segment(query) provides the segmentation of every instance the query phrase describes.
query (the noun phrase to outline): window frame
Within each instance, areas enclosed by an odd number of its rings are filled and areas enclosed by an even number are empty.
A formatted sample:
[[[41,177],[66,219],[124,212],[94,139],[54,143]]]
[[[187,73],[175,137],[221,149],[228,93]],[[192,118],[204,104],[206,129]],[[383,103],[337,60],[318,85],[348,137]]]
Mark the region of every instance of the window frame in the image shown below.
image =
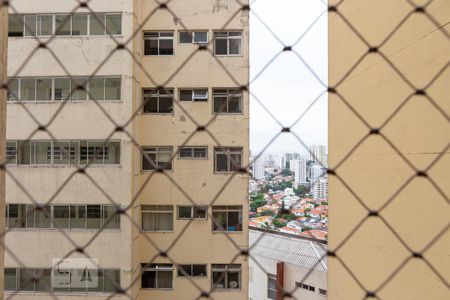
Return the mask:
[[[267,273],[267,298],[270,299],[276,299],[277,293],[277,276],[269,273]],[[270,285],[271,280],[274,280],[275,284],[275,289],[271,288]],[[275,296],[273,296],[273,294],[270,293],[274,293]]]
[[[240,291],[242,288],[242,265],[240,264],[212,264],[211,267],[211,286],[213,291]],[[215,287],[214,278],[214,272],[223,272],[226,274],[223,278],[225,284],[226,285],[222,288]],[[238,273],[239,282],[238,283],[239,288],[230,288],[228,285],[228,276],[230,272],[234,273]],[[239,268],[235,267],[239,266]]]
[[[17,140],[6,140],[5,143],[5,164],[10,165],[17,165],[18,163],[18,144]],[[9,144],[7,143],[14,143],[14,163],[8,161],[12,158],[9,158],[7,157],[12,155],[7,152],[12,151],[7,148],[11,148],[12,147],[7,145]]]
[[[179,146],[178,149],[178,159],[185,160],[207,160],[208,158],[208,146]],[[204,157],[200,156],[195,156],[195,149],[201,149],[205,150],[205,155]],[[181,153],[182,149],[191,149],[191,156],[181,156]]]
[[[193,278],[206,278],[208,277],[208,273],[207,268],[208,270],[208,265],[206,264],[178,264],[177,269],[176,267],[177,271],[176,274],[178,275],[175,277],[180,278],[188,278],[186,277]],[[200,266],[204,267],[204,275],[194,275],[194,266]],[[190,274],[184,275],[180,270],[182,266],[190,266]]]
[[[212,113],[215,115],[242,115],[244,112],[244,94],[242,90],[235,88],[213,88],[212,93]],[[216,111],[215,108],[215,99],[220,97],[222,97],[220,98],[226,97],[226,111]],[[239,97],[239,105],[240,111],[236,112],[230,112],[230,99],[235,98],[235,97]],[[227,92],[222,92],[225,91]],[[239,91],[238,93],[236,92]]]
[[[143,41],[142,48],[143,46],[142,52],[143,56],[171,56],[175,55],[175,45],[174,47],[175,31],[173,30],[155,30],[153,31],[143,31]],[[158,44],[158,54],[146,54],[146,50],[145,41],[148,40],[157,40]],[[172,53],[170,54],[161,54],[160,51],[161,50],[160,45],[160,40],[172,40]],[[172,35],[171,37],[167,36],[161,36],[161,33],[166,34],[171,33]],[[157,34],[157,37],[154,36],[150,36],[150,34]]]
[[[229,233],[242,233],[243,231],[243,206],[241,205],[228,205],[224,206],[220,205],[215,205],[217,206],[212,206],[211,210],[212,226],[212,232],[215,233],[220,233],[224,232]],[[238,213],[238,219],[241,221],[237,225],[240,225],[240,229],[236,226],[236,230],[227,230],[230,228],[229,223],[229,215],[230,211],[232,213]],[[224,229],[225,230],[220,230],[220,227],[216,225],[217,221],[215,223],[214,214],[215,213],[225,213],[225,217],[226,225]]]
[[[140,289],[145,290],[173,290],[173,285],[174,281],[173,274],[174,268],[173,264],[157,263],[153,263],[148,266],[150,264],[146,264],[142,263],[141,266],[141,285]],[[171,283],[171,287],[158,287],[158,272],[170,272],[172,278]],[[144,272],[155,272],[155,286],[154,288],[148,287],[143,287],[142,280],[142,278],[144,274]]]
[[[300,282],[296,282],[296,286],[300,288],[311,292],[315,292],[316,288],[315,286],[310,285]]]
[[[147,233],[159,233],[170,232],[174,232],[174,212],[173,205],[148,205],[144,204],[140,206],[141,212],[141,231]],[[171,214],[171,229],[163,230],[152,230],[144,229],[144,214]],[[168,209],[168,207],[171,207],[171,210]],[[166,207],[166,210],[164,210],[164,207]],[[161,207],[163,208],[158,208]]]
[[[230,173],[239,172],[239,169],[242,168],[243,160],[243,147],[214,147],[213,151],[214,157],[214,173],[217,174],[225,174]],[[217,155],[226,155],[227,163],[227,170],[223,171],[219,171],[217,166],[218,162]],[[231,159],[231,155],[237,155],[239,154],[240,156],[240,166],[238,166],[238,170],[233,170],[235,167]],[[233,151],[229,149],[240,149],[240,151],[236,150]],[[220,149],[226,149],[224,150],[218,150]]]
[[[194,44],[205,45],[209,44],[209,30],[179,30],[178,33],[178,44]],[[196,33],[206,33],[206,41],[198,42],[195,41],[195,37]],[[189,34],[191,38],[191,42],[181,42],[181,34],[183,33],[187,33]]]
[[[178,91],[178,101],[181,102],[208,102],[209,98],[209,89],[207,88],[179,88]],[[184,92],[188,92],[186,91],[191,91],[191,99],[189,100],[182,100],[181,93]],[[200,91],[206,91],[206,98],[202,98],[195,95],[196,91],[197,93]]]
[[[177,220],[208,220],[208,206],[206,205],[177,205]],[[190,208],[190,218],[180,217],[180,208],[182,208],[182,207],[186,208],[186,207]],[[194,217],[196,207],[197,209],[200,208],[205,209],[205,217],[203,218]]]
[[[213,30],[213,54],[214,56],[225,57],[242,57],[243,55],[243,31],[241,30]],[[216,41],[217,39],[226,40],[227,42],[227,54],[216,54]],[[240,42],[240,48],[239,46],[240,53],[238,54],[230,54],[230,40],[234,40],[239,38]],[[230,35],[230,33],[241,33],[239,34],[241,35],[237,36]],[[222,34],[226,34],[226,36],[216,36],[217,33],[217,35]]]
[[[142,151],[141,156],[141,172],[145,172],[158,171],[159,167],[160,167],[159,162],[158,156],[163,152],[167,154],[168,153],[170,148],[170,168],[162,168],[162,170],[167,171],[174,171],[174,167],[173,146],[142,146],[141,151]],[[144,153],[149,154],[154,154],[156,159],[153,163],[157,166],[153,168],[152,164],[147,158],[144,154]],[[144,169],[144,162],[145,160],[147,164],[148,162],[152,168],[148,169]],[[160,150],[165,149],[165,152]],[[150,149],[156,149],[154,150],[148,150]]]
[[[174,100],[175,102],[174,89],[172,88],[166,88],[165,90],[161,90],[156,88],[143,88],[142,91],[142,113],[145,115],[174,115]],[[171,98],[172,100],[172,110],[169,112],[160,112],[160,106],[161,98]],[[157,107],[156,112],[147,112],[145,111],[145,107],[149,102],[150,101],[145,99],[148,97],[149,98],[157,98]]]

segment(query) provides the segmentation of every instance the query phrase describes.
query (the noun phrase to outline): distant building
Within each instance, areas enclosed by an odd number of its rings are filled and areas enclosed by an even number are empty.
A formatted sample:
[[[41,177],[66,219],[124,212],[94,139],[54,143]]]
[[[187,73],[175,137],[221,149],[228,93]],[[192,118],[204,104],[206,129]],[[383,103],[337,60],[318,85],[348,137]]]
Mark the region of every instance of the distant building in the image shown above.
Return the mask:
[[[255,180],[259,180],[265,178],[265,163],[263,155],[261,155],[254,160],[252,165],[253,167],[253,176]]]
[[[303,158],[298,158],[300,159],[296,160],[294,172],[295,172],[295,183],[296,187],[301,184],[302,184],[306,183],[307,171],[306,166],[307,160]]]
[[[320,165],[318,164],[314,164],[310,166],[310,182],[312,183],[316,181],[318,179],[323,175],[325,171],[323,167]]]
[[[314,145],[310,146],[310,160],[314,161],[319,164],[323,166],[327,166],[327,155],[326,146],[322,145]]]
[[[311,190],[312,196],[313,194],[313,199],[317,201],[317,200],[322,199],[328,199],[328,178],[326,177],[322,177],[313,183]]]
[[[326,255],[327,245],[324,241],[314,241],[310,239],[305,239],[299,236],[278,232],[268,231],[260,229],[249,229],[250,250],[250,255],[254,258],[249,260],[249,300],[272,299],[276,299],[277,289],[288,291],[294,291],[292,295],[294,299],[324,300],[327,293],[327,259]],[[283,281],[279,280],[283,277]]]

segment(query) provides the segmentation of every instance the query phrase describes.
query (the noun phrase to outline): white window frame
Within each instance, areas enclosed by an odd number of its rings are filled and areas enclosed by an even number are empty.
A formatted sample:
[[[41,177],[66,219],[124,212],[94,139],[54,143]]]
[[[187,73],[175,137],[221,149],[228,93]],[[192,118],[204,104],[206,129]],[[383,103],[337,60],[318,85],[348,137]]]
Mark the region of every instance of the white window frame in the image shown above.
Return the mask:
[[[239,264],[212,264],[211,267],[211,282],[212,290],[215,291],[238,291],[242,289],[242,266]],[[224,281],[225,285],[223,288],[215,287],[214,278],[214,272],[225,272]],[[238,273],[239,283],[238,282],[239,286],[238,288],[232,288],[228,287],[228,274],[230,273]]]
[[[240,168],[242,168],[243,154],[243,148],[241,147],[214,147],[214,173],[218,173],[219,174],[237,172],[232,170],[233,164],[232,160],[231,159],[231,155],[237,155],[239,154],[241,156],[239,169]],[[225,171],[219,171],[217,167],[218,160],[217,157],[218,153],[220,155],[226,155],[227,159],[227,170]],[[239,150],[230,150],[232,149],[241,149]]]
[[[267,273],[267,298],[270,299],[276,299],[277,291],[277,276],[269,273]],[[271,288],[269,282],[272,280],[276,281],[275,282],[275,289]],[[270,292],[273,292],[275,294],[275,298],[271,297],[270,296]]]
[[[156,266],[153,267],[149,266],[147,268],[146,264],[141,264],[141,270],[142,274],[145,272],[155,272],[155,287],[153,288],[146,288],[142,287],[142,281],[141,284],[141,289],[146,290],[172,290],[174,281],[173,278],[173,271],[174,269],[173,264],[161,264],[155,263],[157,264],[151,264]],[[158,272],[170,272],[172,277],[172,287],[168,288],[162,287],[158,287]],[[142,276],[141,274],[141,278],[142,280]],[[168,266],[171,265],[170,267]]]
[[[184,275],[181,271],[180,273],[180,267],[177,268],[177,277],[180,278],[190,277],[197,278],[207,278],[208,273],[207,271],[208,267],[207,264],[178,264],[178,266],[186,266],[190,266],[190,274],[186,275]],[[194,271],[193,273],[194,266],[204,266],[205,268],[205,275],[193,275]],[[181,273],[181,276],[180,274]]]
[[[219,205],[215,206],[212,206],[211,213],[212,218],[215,218],[214,217],[214,213],[218,212],[221,213],[225,213],[226,215],[226,226],[221,231],[219,227],[215,229],[216,224],[213,219],[212,222],[212,232],[217,232],[238,233],[242,233],[244,224],[243,223],[243,207],[239,205],[227,205],[225,206]],[[238,212],[239,214],[239,219],[241,224],[241,230],[236,230],[232,231],[228,230],[229,226],[229,219],[228,214],[231,212]]]
[[[243,104],[243,92],[239,91],[235,88],[213,88],[212,99],[212,110],[213,114],[230,115],[236,115],[243,114],[244,109]],[[215,110],[215,98],[217,97],[227,97],[226,110],[225,112],[218,111],[217,113]],[[230,112],[229,105],[230,101],[231,100],[229,99],[234,97],[239,97],[239,103],[240,111],[238,112]]]
[[[209,34],[208,30],[193,30],[189,31],[181,30],[178,35],[179,40],[179,44],[208,44],[209,42]],[[206,41],[197,42],[195,41],[195,37],[196,33],[206,33]],[[191,42],[181,42],[181,35],[182,33],[186,33],[190,34],[191,38]]]
[[[142,102],[143,100],[142,106],[142,110],[143,114],[148,115],[153,115],[157,114],[166,115],[173,115],[174,113],[174,100],[175,102],[174,93],[174,89],[172,88],[167,88],[164,90],[159,90],[155,88],[144,88],[142,94],[143,95]],[[157,98],[157,112],[145,112],[146,97],[152,97]],[[170,112],[160,112],[160,98],[171,98],[172,100],[172,111]]]
[[[141,229],[142,231],[147,233],[156,232],[173,232],[174,230],[174,212],[173,205],[141,205]],[[171,214],[172,216],[172,220],[171,229],[163,230],[150,230],[144,229],[144,214]],[[169,210],[168,207],[171,207],[171,210]]]
[[[207,102],[209,97],[209,93],[208,88],[181,88],[183,89],[179,89],[179,98],[178,98],[180,102]],[[191,100],[181,100],[181,92],[186,92],[189,91],[191,92]]]
[[[213,31],[213,35],[214,53],[213,51],[214,56],[242,56],[243,50],[243,31],[239,30],[231,30],[227,31],[219,30],[215,30]],[[223,39],[227,41],[227,54],[216,54],[216,40],[218,39]],[[240,48],[239,46],[240,53],[238,54],[230,54],[230,40],[234,40],[232,39],[236,39],[240,40]],[[238,35],[234,36],[229,34],[232,33],[240,33],[239,37]],[[218,35],[222,34],[222,36]]]
[[[175,55],[175,50],[174,39],[175,39],[174,35],[175,35],[174,31],[166,30],[162,30],[158,31],[144,31],[143,36],[143,52],[142,50],[143,56],[171,56]],[[157,40],[158,42],[158,54],[145,54],[145,41],[147,40]],[[160,40],[172,40],[172,54],[160,54]],[[167,34],[171,32],[172,36],[161,36],[161,33]],[[150,34],[157,34],[157,36],[150,36]],[[147,36],[145,35],[148,34]]]
[[[171,164],[171,168],[169,169],[164,169],[164,171],[171,171],[174,169],[173,148],[172,146],[143,146],[142,148],[141,163],[141,171],[156,171],[160,166],[158,157],[161,152],[165,152],[169,153],[170,150]],[[155,154],[156,160],[154,161],[155,167],[156,168],[146,169],[143,168],[144,160],[147,160],[146,156],[143,154]]]
[[[195,205],[197,206],[191,205],[178,205],[177,208],[177,219],[180,220],[207,220],[208,218],[208,206],[206,205]],[[190,218],[180,217],[180,208],[183,207],[185,208],[188,207],[190,208]],[[205,210],[205,216],[204,218],[200,218],[194,217],[194,212],[196,208],[201,208]]]
[[[195,160],[203,160],[208,159],[208,147],[206,146],[179,146],[178,149],[178,159],[185,160],[190,160],[194,159]],[[195,149],[204,149],[205,151],[205,156],[203,157],[196,157],[195,154]],[[182,149],[188,149],[190,148],[191,150],[191,156],[186,157],[182,157],[181,154]]]

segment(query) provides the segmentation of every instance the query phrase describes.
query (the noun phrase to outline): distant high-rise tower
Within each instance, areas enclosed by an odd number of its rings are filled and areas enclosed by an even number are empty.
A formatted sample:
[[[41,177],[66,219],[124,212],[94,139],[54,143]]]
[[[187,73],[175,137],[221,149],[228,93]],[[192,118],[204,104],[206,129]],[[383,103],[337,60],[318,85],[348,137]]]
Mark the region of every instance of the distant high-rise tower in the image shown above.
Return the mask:
[[[322,145],[313,145],[311,146],[310,147],[310,160],[315,161],[315,162],[320,164],[323,166],[327,166],[327,155],[326,146]]]

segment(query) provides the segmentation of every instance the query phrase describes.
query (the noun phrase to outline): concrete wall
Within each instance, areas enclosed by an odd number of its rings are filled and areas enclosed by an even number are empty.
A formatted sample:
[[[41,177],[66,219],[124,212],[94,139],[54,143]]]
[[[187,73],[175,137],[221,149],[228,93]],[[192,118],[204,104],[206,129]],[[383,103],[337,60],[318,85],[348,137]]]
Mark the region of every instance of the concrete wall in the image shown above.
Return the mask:
[[[406,84],[387,62],[377,54],[371,54],[365,57],[336,89],[372,128],[379,128],[409,95],[413,96],[380,131],[411,162],[410,167],[383,138],[374,134],[364,141],[340,167],[335,170],[345,183],[331,175],[329,188],[330,206],[329,249],[334,251],[352,231],[356,231],[336,253],[343,263],[332,257],[329,258],[329,299],[361,299],[366,295],[364,290],[375,291],[379,299],[448,299],[450,235],[448,229],[450,210],[448,203],[450,192],[450,155],[447,148],[450,134],[449,114],[450,78],[448,67],[450,48],[448,40],[450,8],[450,1],[436,0],[426,7],[426,12],[434,17],[437,24],[433,24],[423,13],[413,13],[380,49],[413,86],[419,89],[426,88],[427,93],[441,110],[436,109],[426,97],[414,95],[415,90]],[[373,1],[343,1],[338,9],[371,45],[378,46],[413,9],[407,1],[393,0]],[[369,130],[337,95],[329,94],[329,164],[332,170]],[[335,86],[368,49],[339,16],[332,12],[329,16],[329,85]],[[358,203],[355,194],[372,210],[378,210],[394,195],[393,201],[379,213],[409,248],[413,251],[421,252],[429,264],[418,258],[409,259],[402,268],[397,268],[412,255],[382,220],[373,217],[359,225],[368,212]],[[414,177],[401,192],[395,194],[410,177],[415,175],[415,169],[424,170],[435,183],[439,190],[427,178]],[[426,1],[410,1],[422,6]],[[441,75],[433,81],[433,77],[442,71]],[[348,269],[355,275],[353,279]],[[341,1],[329,1],[333,4]],[[392,274],[392,278],[384,282]]]

